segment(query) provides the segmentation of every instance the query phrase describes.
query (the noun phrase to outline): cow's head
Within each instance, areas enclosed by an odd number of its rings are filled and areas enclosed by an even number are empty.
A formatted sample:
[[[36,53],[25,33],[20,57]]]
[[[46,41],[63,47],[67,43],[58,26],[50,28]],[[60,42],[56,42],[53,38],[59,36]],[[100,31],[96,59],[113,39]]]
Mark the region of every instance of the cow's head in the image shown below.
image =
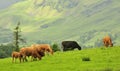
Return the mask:
[[[113,43],[110,43],[110,47],[113,47]]]

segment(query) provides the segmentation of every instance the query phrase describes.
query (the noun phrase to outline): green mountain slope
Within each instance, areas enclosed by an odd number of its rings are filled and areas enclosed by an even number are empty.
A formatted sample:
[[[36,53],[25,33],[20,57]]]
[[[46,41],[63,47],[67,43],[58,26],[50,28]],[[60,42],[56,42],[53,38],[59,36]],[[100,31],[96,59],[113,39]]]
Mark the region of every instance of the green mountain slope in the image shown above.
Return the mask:
[[[119,38],[120,33],[120,29],[119,31],[120,26],[119,22],[120,17],[119,15],[120,11],[120,7],[119,2],[118,0],[83,0],[85,1],[77,0],[51,0],[53,1],[45,0],[25,0],[15,4],[7,9],[0,12],[0,26],[3,27],[2,30],[7,29],[9,30],[8,33],[11,33],[13,29],[20,20],[21,24],[21,28],[22,32],[23,35],[29,43],[34,42],[41,40],[45,40],[55,42],[60,42],[64,40],[74,40],[78,41],[79,44],[83,46],[91,46],[95,45],[95,42],[100,42],[104,35],[110,35],[112,38],[115,45],[119,45],[120,37]],[[6,38],[4,36],[5,35],[7,34],[2,34],[0,32],[2,39]],[[11,39],[6,39],[5,40],[7,41],[11,41]],[[8,37],[9,38],[10,35],[7,35]]]

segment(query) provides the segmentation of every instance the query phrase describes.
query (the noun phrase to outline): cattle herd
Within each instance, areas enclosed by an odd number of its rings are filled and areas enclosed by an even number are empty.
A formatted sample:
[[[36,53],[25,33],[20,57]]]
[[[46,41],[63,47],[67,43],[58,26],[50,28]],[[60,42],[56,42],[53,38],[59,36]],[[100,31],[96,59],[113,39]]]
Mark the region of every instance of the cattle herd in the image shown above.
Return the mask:
[[[41,60],[43,56],[45,56],[46,53],[52,54],[53,56],[53,51],[49,44],[34,44],[28,47],[25,47],[21,48],[19,52],[14,51],[13,53],[12,51],[12,62],[15,62],[18,57],[20,61],[21,62],[28,61],[27,58],[27,57],[31,56],[31,61],[33,61],[33,59],[37,59]],[[63,47],[63,51],[72,50],[76,48],[79,50],[81,50],[81,48],[76,41],[64,41],[61,43]],[[103,42],[104,46],[108,47],[108,46],[112,47],[113,45],[111,38],[109,36],[105,36],[103,39]]]
[[[27,57],[31,56],[31,60],[32,62],[34,58],[38,58],[40,61],[42,57],[45,56],[46,51],[47,52],[53,55],[53,51],[49,44],[34,44],[29,47],[25,47],[21,48],[19,52],[14,51],[13,53],[12,51],[12,62],[15,62],[18,57],[21,63],[21,61],[24,61],[22,62],[27,61]]]

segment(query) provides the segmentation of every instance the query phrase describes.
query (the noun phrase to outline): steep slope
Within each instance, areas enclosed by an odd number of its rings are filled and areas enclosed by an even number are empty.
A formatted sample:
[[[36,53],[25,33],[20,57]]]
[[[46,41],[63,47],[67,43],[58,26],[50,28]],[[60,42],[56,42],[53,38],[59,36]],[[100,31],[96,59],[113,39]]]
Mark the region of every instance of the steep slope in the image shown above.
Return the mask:
[[[15,4],[7,9],[0,12],[0,26],[2,26],[7,29],[8,29],[12,32],[13,27],[15,27],[19,20],[21,23],[21,28],[23,36],[29,41],[27,42],[36,42],[40,40],[45,40],[55,42],[60,42],[63,40],[74,40],[78,41],[79,44],[88,46],[95,45],[95,42],[97,42],[101,41],[102,37],[106,35],[110,35],[114,41],[115,45],[119,45],[120,41],[119,38],[119,30],[120,26],[119,22],[120,16],[119,18],[120,8],[119,1],[117,0],[93,0],[89,1],[89,0],[80,1],[82,0],[51,0],[53,1],[45,0],[26,0]],[[6,34],[2,34],[3,36]]]

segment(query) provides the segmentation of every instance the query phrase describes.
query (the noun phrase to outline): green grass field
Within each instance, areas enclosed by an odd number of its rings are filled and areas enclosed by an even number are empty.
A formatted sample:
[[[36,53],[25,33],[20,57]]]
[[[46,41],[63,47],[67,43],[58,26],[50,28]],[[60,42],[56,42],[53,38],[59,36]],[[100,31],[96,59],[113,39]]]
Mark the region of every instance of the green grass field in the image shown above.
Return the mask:
[[[104,48],[102,47],[100,48],[84,49],[80,51],[77,50],[64,52],[57,52],[53,54],[55,55],[51,55],[43,57],[43,59],[39,61],[35,61],[31,62],[29,58],[29,62],[19,63],[18,59],[16,63],[12,63],[11,60],[11,58],[1,59],[0,60],[0,70],[3,71],[120,71],[120,47]],[[88,58],[91,60],[89,61],[83,61],[82,58]]]

